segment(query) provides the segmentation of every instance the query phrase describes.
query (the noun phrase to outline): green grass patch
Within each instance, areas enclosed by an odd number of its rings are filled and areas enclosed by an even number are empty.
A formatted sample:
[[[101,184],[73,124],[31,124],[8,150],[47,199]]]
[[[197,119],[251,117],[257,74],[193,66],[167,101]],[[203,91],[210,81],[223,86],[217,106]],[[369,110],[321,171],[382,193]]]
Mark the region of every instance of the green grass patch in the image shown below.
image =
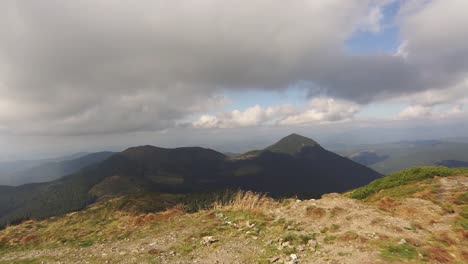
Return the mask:
[[[455,225],[460,227],[465,230],[468,230],[468,220],[467,218],[463,218],[455,221]]]
[[[380,192],[378,191],[392,188],[414,182],[420,181],[438,176],[442,177],[465,173],[468,173],[468,168],[458,168],[436,167],[415,167],[392,174],[376,180],[365,186],[358,188],[351,192],[350,197],[356,199],[364,199],[375,193]]]
[[[283,241],[288,242],[292,242],[290,243],[297,241],[299,239],[297,234],[293,233],[289,233],[287,234],[283,237]]]
[[[413,247],[409,245],[405,244],[403,245],[392,245],[384,246],[382,250],[381,251],[381,256],[385,259],[389,261],[399,261],[403,259],[413,259],[417,257],[418,253],[418,251]]]
[[[327,236],[324,238],[324,242],[328,244],[332,244],[337,238],[336,236]]]
[[[380,192],[376,193],[372,196],[372,200],[374,201],[382,199],[384,197],[388,197],[396,199],[409,197],[414,194],[425,189],[424,188],[423,186],[413,185],[403,185],[401,186],[397,186],[392,188],[386,189]]]
[[[339,230],[340,228],[340,226],[335,224],[332,224],[330,227],[330,231],[333,232],[335,232]]]
[[[81,247],[86,248],[84,247],[89,247],[93,245],[94,245],[94,241],[92,240],[84,240],[86,241],[82,241],[78,243],[78,246]]]
[[[455,202],[454,203],[458,205],[461,205],[468,204],[468,192],[466,192],[464,193],[458,197],[457,198]]]
[[[464,206],[460,212],[459,215],[466,219],[468,219],[468,206]]]
[[[309,240],[315,239],[317,234],[313,233],[315,234],[305,234],[299,235],[299,240],[304,244],[308,243]]]

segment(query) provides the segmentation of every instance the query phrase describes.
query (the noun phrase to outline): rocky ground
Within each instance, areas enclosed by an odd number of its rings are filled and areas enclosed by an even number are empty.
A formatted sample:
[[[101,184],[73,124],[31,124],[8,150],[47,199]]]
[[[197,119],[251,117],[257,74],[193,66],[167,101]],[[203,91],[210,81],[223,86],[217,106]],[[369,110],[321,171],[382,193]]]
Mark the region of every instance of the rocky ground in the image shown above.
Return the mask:
[[[0,231],[0,263],[307,263],[422,263],[468,263],[468,234],[464,212],[467,207],[468,177],[463,175],[442,178],[438,177],[414,184],[382,191],[364,200],[356,200],[340,194],[328,194],[317,200],[302,200],[290,199],[279,201],[247,194],[235,203],[193,213],[187,213],[181,208],[174,208],[160,213],[134,214],[110,212],[102,213],[103,207],[97,206],[59,218],[40,221],[31,221]],[[108,221],[90,220],[92,210]],[[57,235],[58,230],[62,230],[63,234]]]

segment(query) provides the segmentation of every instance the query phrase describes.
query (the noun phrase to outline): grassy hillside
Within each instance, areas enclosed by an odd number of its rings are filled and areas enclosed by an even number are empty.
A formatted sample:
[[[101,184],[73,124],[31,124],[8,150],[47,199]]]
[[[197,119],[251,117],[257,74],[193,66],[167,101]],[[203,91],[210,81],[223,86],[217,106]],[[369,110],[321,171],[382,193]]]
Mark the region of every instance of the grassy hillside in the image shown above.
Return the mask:
[[[382,190],[388,189],[412,183],[420,181],[431,178],[435,176],[443,177],[465,173],[468,173],[468,168],[458,168],[436,167],[415,167],[395,173],[394,173],[382,178],[376,180],[365,186],[355,189],[357,190],[352,191],[350,197],[358,199],[363,199],[369,197],[369,196]]]
[[[317,200],[275,199],[250,192],[234,192],[188,195],[145,193],[124,196],[100,202],[81,211],[38,221],[32,220],[0,230],[0,263],[33,263],[65,261],[69,263],[218,263],[293,263],[297,261],[301,263],[465,263],[468,259],[468,212],[468,173],[463,170],[450,170],[443,168],[414,168],[383,179],[377,191],[367,195],[365,199],[350,199],[348,195],[328,194]]]

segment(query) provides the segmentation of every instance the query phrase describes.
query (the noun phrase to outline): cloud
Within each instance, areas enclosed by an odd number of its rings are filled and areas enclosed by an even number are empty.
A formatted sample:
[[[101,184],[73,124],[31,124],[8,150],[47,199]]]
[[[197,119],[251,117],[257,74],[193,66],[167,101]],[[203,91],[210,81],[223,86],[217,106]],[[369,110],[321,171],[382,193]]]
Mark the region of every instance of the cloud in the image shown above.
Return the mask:
[[[468,111],[465,110],[465,104],[455,104],[442,107],[429,106],[415,105],[409,106],[404,109],[400,112],[396,118],[396,120],[425,120],[429,121],[448,120],[466,120],[468,117]]]
[[[424,5],[418,5],[421,1],[405,1],[399,20],[407,56],[381,54],[362,56],[345,54],[345,41],[358,31],[380,32],[383,8],[392,1],[364,0],[312,0],[286,1],[273,0],[225,1],[203,0],[158,1],[142,0],[135,1],[87,0],[39,1],[5,0],[0,4],[0,127],[12,134],[58,135],[75,135],[160,130],[175,126],[187,117],[208,112],[205,108],[216,96],[226,90],[263,89],[277,91],[298,84],[309,84],[309,97],[323,96],[363,104],[422,91],[443,89],[459,84],[468,71],[468,25],[468,20],[463,11],[467,9],[467,2],[463,0],[432,1]],[[221,123],[225,126],[260,124],[270,119],[265,110],[251,109],[247,112],[231,113],[219,122],[204,118],[207,123]],[[313,111],[290,119],[292,124],[317,119],[333,119],[334,114]]]
[[[427,106],[416,105],[414,106],[409,106],[402,110],[398,115],[398,119],[417,119],[431,116],[432,114],[432,108]]]
[[[352,119],[360,110],[360,106],[354,103],[341,100],[337,100],[332,98],[316,98],[311,100],[307,109],[296,114],[288,116],[278,122],[282,125],[295,125],[319,123],[323,123],[345,121]]]
[[[381,22],[384,17],[381,7],[373,7],[369,12],[362,23],[361,28],[361,30],[366,31],[372,32],[373,33],[377,33],[381,32]]]
[[[261,108],[259,105],[254,105],[256,106],[250,107],[243,111],[235,110],[229,113],[225,113],[221,116],[203,115],[197,120],[193,122],[193,126],[197,128],[224,128],[245,127],[256,126],[261,124],[268,120],[271,115],[273,114],[274,110],[270,108],[266,109]]]
[[[203,115],[197,120],[192,122],[193,127],[198,128],[234,128],[245,127],[262,126],[266,125],[271,126],[303,125],[336,122],[351,120],[360,109],[359,105],[351,102],[329,98],[315,98],[310,101],[306,107],[300,108],[289,105],[274,106],[263,108],[258,105],[245,109],[244,111],[236,110],[218,115]]]

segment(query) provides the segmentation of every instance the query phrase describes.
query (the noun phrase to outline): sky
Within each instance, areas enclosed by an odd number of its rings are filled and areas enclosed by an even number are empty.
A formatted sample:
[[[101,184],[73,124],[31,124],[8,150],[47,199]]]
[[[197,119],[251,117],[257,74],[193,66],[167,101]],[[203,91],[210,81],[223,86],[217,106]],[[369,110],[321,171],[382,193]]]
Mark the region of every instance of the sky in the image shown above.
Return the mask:
[[[223,151],[239,152],[268,145],[282,136],[295,132],[311,137],[324,144],[348,144],[467,136],[468,125],[468,1],[464,0],[230,0],[145,0],[125,1],[109,0],[55,1],[2,0],[0,4],[0,160],[31,159],[83,151],[120,150],[131,146],[147,144],[169,147],[201,145]]]

